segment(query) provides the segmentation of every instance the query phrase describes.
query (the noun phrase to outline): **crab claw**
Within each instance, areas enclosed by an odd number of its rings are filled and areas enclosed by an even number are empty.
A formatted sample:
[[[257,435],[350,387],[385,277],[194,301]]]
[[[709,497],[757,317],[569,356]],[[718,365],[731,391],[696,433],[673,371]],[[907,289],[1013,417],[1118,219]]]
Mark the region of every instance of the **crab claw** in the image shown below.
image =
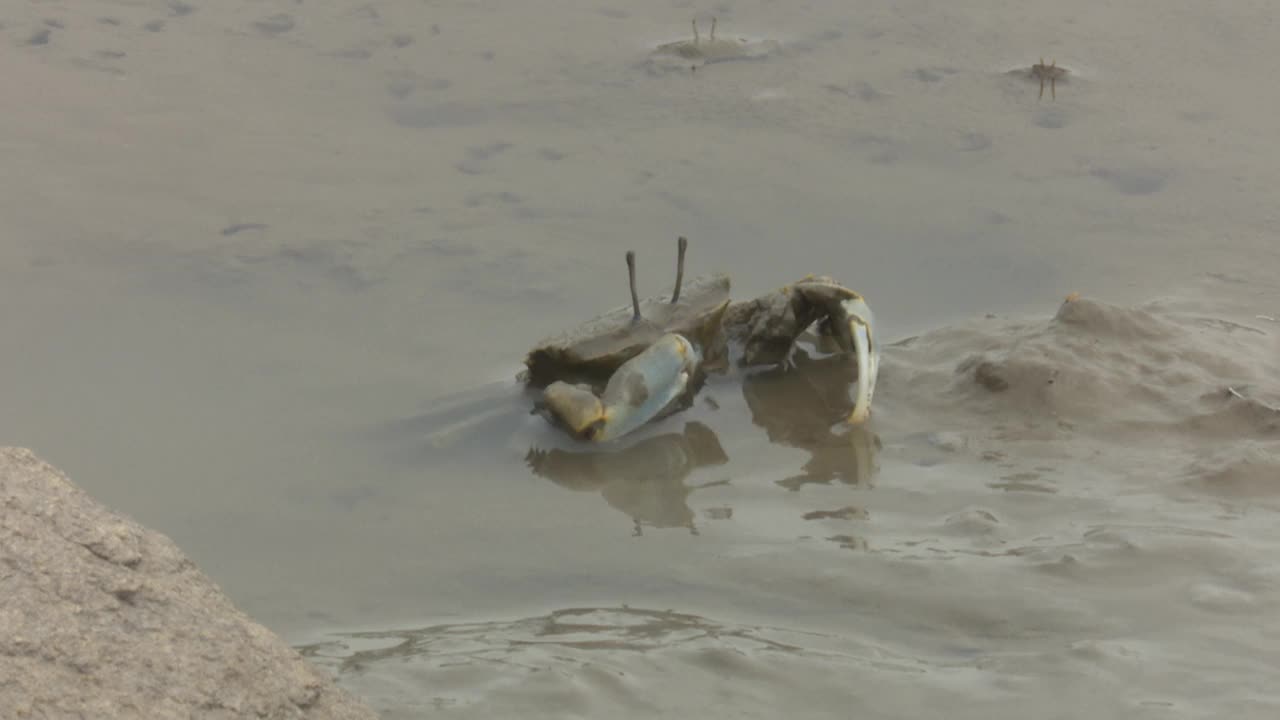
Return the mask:
[[[869,418],[871,403],[878,374],[879,350],[874,338],[874,320],[872,312],[861,296],[844,300],[841,305],[847,317],[847,327],[851,336],[858,369],[857,391],[854,408],[848,420],[852,425],[862,424]]]
[[[561,381],[556,381],[546,387],[543,392],[542,401],[557,421],[575,436],[586,437],[604,417],[604,409],[599,398],[583,386],[574,385]]]
[[[611,377],[602,396],[597,397],[584,388],[561,382],[552,383],[544,392],[544,402],[555,418],[577,436],[595,442],[606,442],[627,434],[659,416],[683,395],[701,360],[699,353],[689,340],[678,334],[671,333],[663,336],[648,348],[625,363]]]
[[[831,278],[810,276],[794,285],[795,290],[804,302],[801,323],[808,323],[813,316],[825,317],[826,327],[842,351],[854,353],[858,372],[855,406],[848,419],[849,423],[855,425],[865,423],[869,417],[871,404],[878,372],[879,353],[874,334],[874,317],[863,296],[837,283]]]

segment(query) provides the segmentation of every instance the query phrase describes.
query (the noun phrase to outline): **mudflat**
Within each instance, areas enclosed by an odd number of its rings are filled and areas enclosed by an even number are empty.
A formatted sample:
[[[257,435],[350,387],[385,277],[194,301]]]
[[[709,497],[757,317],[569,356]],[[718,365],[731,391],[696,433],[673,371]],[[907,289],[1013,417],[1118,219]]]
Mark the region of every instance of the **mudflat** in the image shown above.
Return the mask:
[[[387,717],[413,717],[427,707],[464,717],[649,716],[656,710],[713,717],[763,709],[787,715],[1009,717],[1062,713],[1133,717],[1274,717],[1280,541],[1276,521],[1279,294],[1274,191],[1280,180],[1271,74],[1277,56],[1265,9],[1155,0],[1090,9],[1058,2],[736,4],[717,14],[719,36],[771,43],[760,57],[653,72],[654,51],[710,25],[710,10],[620,3],[202,3],[87,1],[0,10],[5,112],[0,115],[0,379],[0,441],[33,448],[104,502],[169,535],[253,617],[295,642]],[[641,297],[669,292],[673,240],[690,237],[689,276],[729,272],[736,298],[750,298],[808,273],[832,275],[868,298],[887,346],[867,433],[834,427],[847,402],[848,367],[809,352],[793,371],[734,376],[611,454],[587,456],[532,415],[513,378],[533,343],[628,301],[623,251],[636,249]],[[1030,68],[1042,59],[1070,72],[1043,96]]]

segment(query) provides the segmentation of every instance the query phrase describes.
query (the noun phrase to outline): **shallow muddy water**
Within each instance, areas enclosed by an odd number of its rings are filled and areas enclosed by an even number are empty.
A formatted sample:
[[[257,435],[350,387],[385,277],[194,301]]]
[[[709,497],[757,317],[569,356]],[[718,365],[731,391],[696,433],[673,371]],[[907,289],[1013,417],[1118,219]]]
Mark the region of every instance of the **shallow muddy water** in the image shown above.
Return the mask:
[[[0,114],[0,378],[0,442],[33,447],[103,501],[172,536],[252,615],[285,635],[390,718],[432,711],[470,717],[810,716],[929,717],[1275,717],[1280,643],[1280,419],[1280,259],[1275,194],[1280,172],[1270,68],[1278,60],[1266,4],[993,2],[636,4],[619,2],[123,3],[92,1],[20,5],[0,12],[5,113]],[[611,453],[586,454],[533,417],[512,378],[532,342],[627,300],[623,251],[637,250],[642,295],[669,289],[679,234],[691,238],[688,273],[731,272],[735,298],[748,298],[813,271],[832,275],[869,297],[886,347],[870,429],[852,435],[831,425],[846,411],[848,368],[814,357],[795,371],[713,379],[692,410],[652,426]],[[688,38],[693,15],[726,36],[778,43],[762,56],[684,68],[648,56],[657,45]],[[1072,72],[1041,100],[1036,79],[1008,74],[1045,58]]]

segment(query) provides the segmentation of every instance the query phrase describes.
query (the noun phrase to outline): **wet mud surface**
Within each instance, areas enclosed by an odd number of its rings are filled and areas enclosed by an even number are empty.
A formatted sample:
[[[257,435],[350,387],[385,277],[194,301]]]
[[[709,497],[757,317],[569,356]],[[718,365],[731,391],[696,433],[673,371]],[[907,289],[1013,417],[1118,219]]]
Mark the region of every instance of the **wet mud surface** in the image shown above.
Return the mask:
[[[766,52],[728,62],[654,62],[656,48],[690,35],[691,8],[627,4],[215,3],[90,1],[12,5],[0,11],[5,113],[0,114],[0,316],[3,443],[32,447],[112,507],[168,534],[252,616],[288,637],[388,716],[648,717],[655,714],[900,717],[1275,717],[1280,594],[1277,251],[1274,189],[1280,185],[1273,93],[1275,45],[1265,8],[1147,0],[1085,12],[1075,3],[970,1],[945,6],[745,3],[715,9],[719,37],[768,43]],[[545,424],[512,378],[533,344],[627,300],[622,252],[638,251],[640,297],[669,292],[671,240],[690,237],[689,276],[728,272],[739,300],[811,273],[832,275],[869,299],[885,347],[870,426],[848,430],[850,367],[805,346],[791,369],[732,374],[708,383],[692,406],[612,448],[582,448]],[[1070,71],[1042,90],[1029,69],[1042,58]]]

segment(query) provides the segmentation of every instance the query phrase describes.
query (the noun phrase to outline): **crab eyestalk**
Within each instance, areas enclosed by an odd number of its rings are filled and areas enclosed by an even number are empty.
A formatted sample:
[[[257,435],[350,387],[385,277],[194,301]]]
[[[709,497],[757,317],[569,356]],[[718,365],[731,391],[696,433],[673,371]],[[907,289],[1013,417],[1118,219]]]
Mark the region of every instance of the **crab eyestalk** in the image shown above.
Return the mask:
[[[632,323],[638,323],[641,318],[640,304],[637,291],[636,278],[636,264],[634,251],[627,251],[626,256],[626,260],[628,268],[630,292],[631,296],[634,314],[633,313]]]
[[[678,239],[678,253],[677,274],[671,303],[674,304],[678,302],[682,285],[684,270],[684,264],[688,241],[686,237],[680,236]]]
[[[878,370],[879,355],[878,346],[874,337],[874,320],[872,312],[863,298],[857,297],[842,301],[841,305],[847,317],[847,328],[851,338],[858,370],[857,389],[854,408],[848,419],[851,424],[858,425],[866,422],[869,416]]]

